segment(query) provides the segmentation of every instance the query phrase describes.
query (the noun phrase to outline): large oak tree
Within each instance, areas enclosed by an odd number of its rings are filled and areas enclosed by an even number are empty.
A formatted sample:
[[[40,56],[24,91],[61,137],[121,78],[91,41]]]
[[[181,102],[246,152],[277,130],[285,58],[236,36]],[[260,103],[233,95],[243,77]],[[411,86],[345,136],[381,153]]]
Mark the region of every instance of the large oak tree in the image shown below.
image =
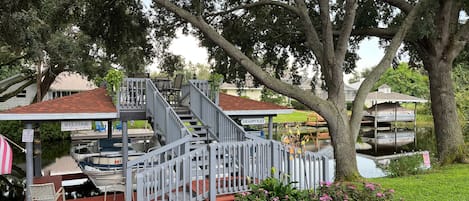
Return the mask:
[[[330,0],[317,0],[273,1],[269,0],[253,1],[205,1],[153,0],[155,13],[154,18],[156,37],[169,38],[173,37],[176,28],[182,28],[186,31],[190,31],[199,36],[205,46],[209,47],[211,58],[215,59],[215,70],[221,71],[226,77],[243,75],[248,71],[258,82],[279,93],[295,99],[317,112],[327,120],[336,162],[335,175],[336,180],[356,180],[359,176],[356,163],[355,142],[359,131],[365,97],[373,85],[389,66],[398,48],[418,12],[411,11],[388,47],[385,55],[378,66],[370,74],[360,88],[354,101],[352,116],[347,115],[345,103],[343,74],[345,70],[353,68],[355,57],[353,51],[357,44],[353,44],[350,39],[352,31],[357,24],[356,17],[362,18],[375,13],[358,7],[363,6],[356,0],[337,1],[331,4]],[[281,81],[282,72],[289,68],[290,72],[296,72],[294,67],[317,64],[323,77],[328,96],[326,100],[319,97],[294,85]],[[334,28],[340,29],[340,33],[334,38]],[[289,58],[293,58],[293,70],[289,64]]]
[[[416,24],[411,33],[405,39],[406,49],[411,51],[411,63],[422,63],[429,77],[430,87],[431,108],[433,114],[435,133],[437,141],[437,148],[439,156],[439,161],[443,164],[447,164],[455,162],[469,162],[461,126],[458,120],[458,115],[452,77],[452,70],[454,61],[463,50],[469,39],[469,24],[465,18],[469,9],[469,5],[468,1],[458,0],[441,0],[437,1],[432,1],[422,9],[422,16]],[[386,22],[388,26],[384,28],[376,26],[360,30],[356,30],[353,34],[360,35],[377,36],[383,39],[391,39],[397,31],[396,25],[400,24],[402,16],[389,16]],[[415,6],[412,1],[404,0],[386,0],[385,2],[396,7],[404,14],[410,13]]]

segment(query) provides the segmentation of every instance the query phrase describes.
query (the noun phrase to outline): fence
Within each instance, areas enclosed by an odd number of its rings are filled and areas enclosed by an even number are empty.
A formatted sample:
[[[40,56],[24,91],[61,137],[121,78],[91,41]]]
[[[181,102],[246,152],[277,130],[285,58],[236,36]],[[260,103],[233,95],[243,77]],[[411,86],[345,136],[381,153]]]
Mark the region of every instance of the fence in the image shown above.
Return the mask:
[[[296,181],[295,186],[301,189],[311,189],[317,187],[321,181],[328,180],[328,158],[315,153],[303,152],[298,149],[283,145],[277,142],[268,140],[257,141],[230,142],[232,143],[218,143],[199,148],[179,157],[170,160],[154,167],[137,173],[137,197],[139,201],[160,200],[215,200],[217,195],[227,194],[248,191],[250,183],[259,183],[270,176],[280,179],[287,178],[284,182]],[[273,175],[270,171],[272,167],[276,170]]]

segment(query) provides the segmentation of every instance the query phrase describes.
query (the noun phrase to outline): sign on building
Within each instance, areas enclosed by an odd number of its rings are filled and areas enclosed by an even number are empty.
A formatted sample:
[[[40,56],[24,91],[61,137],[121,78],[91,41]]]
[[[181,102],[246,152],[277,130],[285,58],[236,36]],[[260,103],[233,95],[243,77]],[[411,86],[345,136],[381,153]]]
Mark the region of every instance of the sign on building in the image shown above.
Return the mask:
[[[265,124],[265,119],[263,118],[243,118],[245,119],[241,119],[241,124],[244,125],[260,125]]]
[[[61,131],[67,131],[84,130],[90,130],[92,129],[92,125],[91,121],[61,121]]]

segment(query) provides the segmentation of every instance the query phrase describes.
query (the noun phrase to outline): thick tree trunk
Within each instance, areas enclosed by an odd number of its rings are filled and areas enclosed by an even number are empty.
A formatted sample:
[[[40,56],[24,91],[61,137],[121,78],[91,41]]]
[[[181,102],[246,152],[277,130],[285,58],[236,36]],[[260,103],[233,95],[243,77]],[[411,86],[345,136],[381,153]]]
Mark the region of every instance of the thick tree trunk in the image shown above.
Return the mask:
[[[329,128],[329,132],[331,136],[332,141],[332,145],[334,149],[334,157],[336,161],[335,174],[335,181],[355,181],[360,177],[357,166],[356,158],[355,141],[352,133],[346,121],[347,118],[337,118],[334,120],[328,120]],[[344,116],[342,115],[338,114],[338,116]]]
[[[429,75],[431,98],[431,105],[434,121],[434,125],[437,142],[437,148],[440,162],[444,165],[455,162],[461,162],[465,160],[464,141],[461,128],[458,117],[451,74],[452,64],[442,59],[434,59],[436,60],[424,62]]]

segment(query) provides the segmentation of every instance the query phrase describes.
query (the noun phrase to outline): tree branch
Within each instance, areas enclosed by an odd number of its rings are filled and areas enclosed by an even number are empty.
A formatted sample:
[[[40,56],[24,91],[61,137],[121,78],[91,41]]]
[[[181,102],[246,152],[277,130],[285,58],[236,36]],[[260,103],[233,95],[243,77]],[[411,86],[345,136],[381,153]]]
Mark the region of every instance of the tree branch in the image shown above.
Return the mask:
[[[262,0],[257,2],[249,4],[241,5],[234,7],[225,11],[218,12],[214,13],[210,13],[206,15],[208,17],[213,16],[222,15],[233,12],[237,10],[246,9],[248,9],[259,6],[272,5],[279,6],[291,11],[292,12],[297,15],[299,15],[299,12],[297,8],[288,4],[276,1],[266,0]]]
[[[357,1],[355,0],[347,0],[345,6],[345,14],[344,19],[345,19],[341,27],[341,29],[335,52],[336,61],[338,61],[337,65],[341,67],[343,63],[345,58],[346,52],[348,48],[348,44],[353,27],[356,14],[356,10],[358,6]]]
[[[325,77],[326,85],[330,87],[333,79],[333,75],[332,70],[329,66],[334,66],[335,59],[334,50],[334,43],[332,30],[332,26],[330,18],[330,8],[328,0],[320,0],[319,3],[322,32],[323,52],[322,56],[323,58],[321,65],[322,72]],[[330,89],[328,92],[331,93]]]
[[[299,12],[299,16],[304,28],[304,34],[306,38],[306,43],[309,48],[313,51],[320,64],[323,62],[323,45],[320,40],[317,32],[315,29],[310,17],[309,16],[308,10],[304,1],[305,0],[295,0],[297,8],[298,8]]]
[[[6,91],[12,86],[24,81],[28,79],[32,79],[34,77],[32,76],[27,76],[21,75],[21,76],[14,78],[5,86],[1,88],[0,89],[0,94],[1,94]]]
[[[413,6],[406,1],[404,0],[382,0],[387,3],[398,8],[402,11],[407,14],[412,10]]]
[[[4,102],[11,98],[15,96],[19,93],[21,92],[27,87],[34,83],[35,81],[34,79],[30,79],[29,81],[22,85],[17,89],[16,90],[9,93],[5,94],[0,97],[0,102]]]
[[[4,63],[0,63],[0,68],[5,67],[3,66],[8,66],[26,57],[28,54],[26,54],[12,59],[11,60]]]
[[[363,29],[353,30],[352,29],[351,35],[356,36],[373,36],[386,39],[392,39],[393,37],[397,32],[397,30],[392,28],[361,28]],[[340,34],[337,30],[336,32],[335,30],[334,35],[338,35]]]
[[[456,34],[451,43],[449,48],[448,55],[450,57],[453,59],[457,57],[461,51],[462,51],[469,40],[469,24],[467,21]]]
[[[174,13],[200,30],[205,36],[224,50],[227,54],[241,65],[252,75],[263,84],[267,87],[276,91],[286,96],[291,97],[307,104],[305,105],[318,112],[320,115],[327,114],[331,117],[334,109],[331,103],[316,96],[311,93],[305,93],[305,91],[296,86],[291,85],[283,82],[282,81],[271,76],[244,54],[236,47],[219,34],[215,29],[202,20],[196,17],[190,13],[167,0],[154,0],[155,3],[160,5],[170,11]]]
[[[363,115],[363,111],[364,103],[369,92],[373,86],[380,77],[391,65],[392,60],[398,49],[405,37],[407,32],[411,27],[417,15],[417,11],[421,8],[421,6],[426,0],[419,2],[415,8],[411,10],[400,27],[398,31],[393,38],[384,56],[381,60],[377,67],[373,69],[366,79],[362,83],[356,95],[352,108],[352,113],[350,125],[355,138],[355,140],[358,136],[360,126],[360,122]]]

